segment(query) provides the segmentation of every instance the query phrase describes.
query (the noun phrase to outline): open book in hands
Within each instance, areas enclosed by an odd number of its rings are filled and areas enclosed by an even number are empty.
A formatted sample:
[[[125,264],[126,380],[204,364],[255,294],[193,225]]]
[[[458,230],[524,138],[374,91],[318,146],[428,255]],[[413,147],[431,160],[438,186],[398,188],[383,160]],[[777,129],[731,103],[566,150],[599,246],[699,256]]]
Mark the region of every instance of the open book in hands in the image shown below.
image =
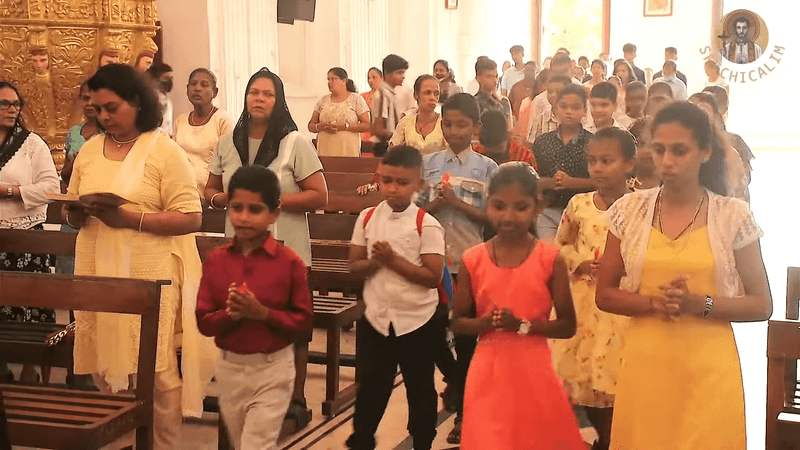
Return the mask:
[[[77,195],[48,192],[47,194],[47,198],[52,201],[72,202],[77,203],[86,208],[116,208],[126,203],[133,203],[128,200],[118,195],[111,193],[97,193],[78,196]]]

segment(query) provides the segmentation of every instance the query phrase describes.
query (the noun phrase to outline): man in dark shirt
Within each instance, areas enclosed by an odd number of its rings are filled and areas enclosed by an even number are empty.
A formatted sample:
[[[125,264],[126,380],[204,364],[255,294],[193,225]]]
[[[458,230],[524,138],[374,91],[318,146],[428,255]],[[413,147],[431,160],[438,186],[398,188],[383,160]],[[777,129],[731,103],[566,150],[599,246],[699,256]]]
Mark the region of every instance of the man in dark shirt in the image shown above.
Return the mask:
[[[507,98],[499,95],[497,91],[498,74],[496,62],[487,58],[478,60],[475,66],[476,76],[479,86],[479,90],[475,97],[478,103],[479,109],[479,114],[482,116],[484,112],[491,110],[500,111],[511,124],[511,104]]]
[[[677,48],[673,47],[665,47],[665,61],[677,61]],[[688,83],[686,77],[683,73],[678,70],[676,73],[676,78],[680,79],[685,84],[688,86]],[[659,71],[653,75],[653,80],[663,77],[663,71]],[[638,80],[644,82],[646,80]]]
[[[645,77],[644,71],[636,66],[634,63],[634,59],[636,58],[637,46],[631,43],[628,43],[623,46],[624,59],[628,61],[632,67],[637,80],[647,83]]]

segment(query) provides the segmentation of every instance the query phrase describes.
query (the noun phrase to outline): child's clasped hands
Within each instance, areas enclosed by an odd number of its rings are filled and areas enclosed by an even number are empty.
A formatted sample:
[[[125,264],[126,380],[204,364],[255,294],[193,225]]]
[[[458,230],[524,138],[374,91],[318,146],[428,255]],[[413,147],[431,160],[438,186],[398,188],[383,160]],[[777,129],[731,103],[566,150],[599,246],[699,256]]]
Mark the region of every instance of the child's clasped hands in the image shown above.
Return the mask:
[[[226,303],[226,311],[230,316],[234,320],[246,319],[263,320],[268,312],[268,308],[262,305],[256,298],[253,292],[247,287],[247,283],[245,282],[238,286],[234,283],[230,284],[228,290],[228,297]]]

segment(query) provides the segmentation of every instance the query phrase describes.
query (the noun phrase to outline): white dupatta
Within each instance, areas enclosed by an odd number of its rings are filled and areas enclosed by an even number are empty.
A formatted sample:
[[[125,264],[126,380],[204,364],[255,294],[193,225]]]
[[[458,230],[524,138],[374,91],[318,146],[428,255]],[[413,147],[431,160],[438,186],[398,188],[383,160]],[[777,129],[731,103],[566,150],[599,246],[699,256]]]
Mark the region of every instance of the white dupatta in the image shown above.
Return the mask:
[[[182,273],[179,285],[181,297],[182,331],[181,345],[182,349],[181,367],[182,371],[182,412],[185,417],[201,417],[203,412],[203,400],[206,390],[216,368],[220,353],[213,338],[204,336],[199,332],[197,325],[196,312],[197,297],[202,273],[202,265],[199,255],[194,234],[173,237],[172,254],[179,258],[181,262],[179,269]]]

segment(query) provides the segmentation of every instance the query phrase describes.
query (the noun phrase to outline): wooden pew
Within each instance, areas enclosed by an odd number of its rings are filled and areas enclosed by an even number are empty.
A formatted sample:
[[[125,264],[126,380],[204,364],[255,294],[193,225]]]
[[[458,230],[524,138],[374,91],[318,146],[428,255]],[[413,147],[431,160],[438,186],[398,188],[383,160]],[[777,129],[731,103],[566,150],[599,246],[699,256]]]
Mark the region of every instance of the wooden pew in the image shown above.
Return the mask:
[[[374,174],[378,168],[380,158],[330,157],[320,157],[323,166],[329,193],[328,205],[323,209],[327,212],[342,212],[350,214],[358,214],[364,209],[376,205],[382,200],[379,192],[372,192],[365,196],[357,195],[356,187],[372,182]]]
[[[800,267],[788,267],[787,270],[786,307],[786,318],[792,320],[800,320]]]
[[[59,275],[0,271],[0,284],[3,290],[2,304],[12,306],[35,306],[47,308],[141,315],[139,359],[136,388],[134,395],[112,395],[50,387],[0,384],[0,389],[3,393],[10,440],[13,445],[57,449],[98,449],[136,430],[136,449],[153,449],[153,394],[161,287],[170,282],[94,277]],[[9,350],[13,343],[0,343],[0,351],[10,363],[30,363]]]
[[[329,157],[321,156],[320,159],[325,173],[330,172],[368,173],[371,174],[375,173],[382,158],[341,157]]]
[[[766,450],[800,450],[800,398],[800,383],[797,378],[797,361],[800,356],[800,314],[798,310],[800,303],[800,267],[787,267],[786,307],[787,321],[774,320],[769,322],[768,336],[767,403],[766,434]]]
[[[310,352],[309,362],[326,365],[326,399],[322,404],[323,414],[329,417],[334,416],[354,402],[360,372],[357,360],[360,339],[357,327],[356,348],[355,355],[339,355],[340,347],[341,329],[354,323],[363,315],[364,307],[361,297],[363,279],[350,273],[348,264],[350,240],[357,216],[344,214],[308,214],[309,231],[311,239],[312,255],[312,268],[309,283],[312,290],[320,293],[314,297],[314,327],[327,329],[327,353]],[[339,370],[342,365],[356,368],[356,380],[350,385],[339,391]],[[345,297],[329,296],[330,292],[341,292]]]
[[[768,359],[767,376],[767,408],[766,431],[766,450],[800,450],[800,392],[800,384],[797,379],[797,362],[800,357],[800,321],[786,320],[770,320],[768,327],[767,355]]]
[[[48,385],[50,376],[50,367],[72,367],[72,343],[68,338],[53,346],[45,346],[45,339],[52,333],[64,328],[65,325],[40,323],[0,322],[0,342],[14,343],[8,350],[16,355],[27,355],[28,359],[41,367],[43,384]],[[0,251],[24,253],[45,253],[58,256],[74,256],[77,234],[52,231],[0,229]],[[197,236],[196,241],[201,258],[206,256],[216,247],[224,244],[229,241],[225,237]]]

